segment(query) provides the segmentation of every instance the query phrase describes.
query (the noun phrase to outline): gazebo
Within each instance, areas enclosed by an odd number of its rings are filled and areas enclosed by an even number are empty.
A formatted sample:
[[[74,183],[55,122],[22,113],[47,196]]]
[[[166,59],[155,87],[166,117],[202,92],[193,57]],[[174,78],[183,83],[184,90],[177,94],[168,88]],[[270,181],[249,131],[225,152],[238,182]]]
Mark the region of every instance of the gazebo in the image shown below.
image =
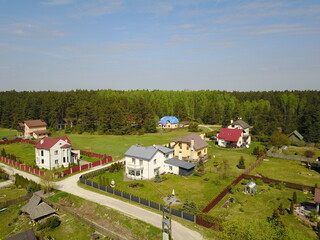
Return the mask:
[[[244,193],[255,194],[257,190],[257,186],[255,182],[251,181],[245,186],[244,191]]]

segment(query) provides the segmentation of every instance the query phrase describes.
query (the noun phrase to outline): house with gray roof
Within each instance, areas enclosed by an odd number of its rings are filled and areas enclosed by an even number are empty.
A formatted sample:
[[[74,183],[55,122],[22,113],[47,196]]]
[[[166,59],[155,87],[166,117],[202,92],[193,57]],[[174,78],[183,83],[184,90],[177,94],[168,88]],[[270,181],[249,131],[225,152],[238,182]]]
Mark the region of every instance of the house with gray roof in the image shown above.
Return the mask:
[[[250,127],[247,123],[243,121],[241,117],[239,117],[236,121],[230,120],[230,123],[227,128],[232,129],[239,129],[243,130],[243,135],[244,137],[249,136],[249,131]]]
[[[45,217],[46,217],[55,213],[55,210],[52,208],[46,203],[42,201],[41,197],[37,196],[38,195],[33,195],[27,204],[21,208],[21,211],[26,212],[32,220],[38,221]]]
[[[174,150],[160,145],[154,145],[145,147],[138,145],[134,145],[129,148],[125,154],[126,166],[126,177],[133,179],[153,179],[158,173],[161,174],[165,172],[176,174],[182,173],[187,176],[186,172],[193,172],[192,167],[181,164],[180,167],[176,164],[171,164],[173,158],[173,154]],[[187,168],[188,171],[178,170]],[[171,160],[170,162],[166,161],[167,160]],[[174,159],[178,161],[180,160]],[[194,164],[193,167],[194,170]]]

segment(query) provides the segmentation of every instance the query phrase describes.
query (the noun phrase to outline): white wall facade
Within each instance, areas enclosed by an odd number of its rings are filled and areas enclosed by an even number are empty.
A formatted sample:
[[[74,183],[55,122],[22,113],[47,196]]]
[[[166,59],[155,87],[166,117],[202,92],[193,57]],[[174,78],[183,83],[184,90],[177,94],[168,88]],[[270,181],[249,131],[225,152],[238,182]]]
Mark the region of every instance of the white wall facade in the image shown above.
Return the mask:
[[[166,171],[165,170],[165,165],[164,161],[168,159],[173,158],[173,153],[165,154],[164,155],[161,151],[157,151],[157,153],[153,156],[151,160],[140,159],[135,157],[127,156],[125,157],[126,163],[126,174],[128,178],[135,179],[153,179],[156,175],[158,171],[160,175],[161,174]]]
[[[174,174],[179,175],[179,167],[177,166],[172,165],[168,164],[165,164],[164,169],[166,173],[170,173]]]
[[[53,168],[68,167],[69,163],[73,163],[74,159],[72,159],[71,154],[71,148],[60,148],[64,145],[69,143],[61,139],[57,142],[57,143],[48,150],[46,149],[39,149],[35,148],[36,164],[41,168],[52,170]]]

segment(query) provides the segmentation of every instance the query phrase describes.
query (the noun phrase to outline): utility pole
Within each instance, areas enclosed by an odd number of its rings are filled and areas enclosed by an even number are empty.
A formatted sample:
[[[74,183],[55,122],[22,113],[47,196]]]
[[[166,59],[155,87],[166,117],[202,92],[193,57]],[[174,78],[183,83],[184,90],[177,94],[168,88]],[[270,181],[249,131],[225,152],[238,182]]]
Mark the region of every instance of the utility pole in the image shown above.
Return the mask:
[[[172,203],[169,203],[169,206],[163,206],[163,213],[162,226],[163,240],[172,240],[171,216],[171,209],[170,204]]]

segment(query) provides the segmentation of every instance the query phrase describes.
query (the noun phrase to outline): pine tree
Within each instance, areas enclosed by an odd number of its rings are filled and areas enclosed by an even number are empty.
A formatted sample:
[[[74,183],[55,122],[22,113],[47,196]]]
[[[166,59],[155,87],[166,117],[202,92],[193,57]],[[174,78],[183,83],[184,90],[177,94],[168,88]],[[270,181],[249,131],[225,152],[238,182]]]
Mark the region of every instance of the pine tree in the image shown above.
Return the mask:
[[[239,162],[237,166],[239,169],[245,169],[246,167],[245,166],[245,162],[243,161],[245,161],[242,155],[239,160]]]
[[[278,208],[279,213],[280,215],[284,215],[285,213],[283,206],[283,205],[281,202]]]
[[[297,202],[297,195],[295,191],[293,194],[292,200],[293,204],[296,204]]]
[[[293,215],[294,211],[294,205],[293,201],[291,201],[290,206],[290,214]]]

